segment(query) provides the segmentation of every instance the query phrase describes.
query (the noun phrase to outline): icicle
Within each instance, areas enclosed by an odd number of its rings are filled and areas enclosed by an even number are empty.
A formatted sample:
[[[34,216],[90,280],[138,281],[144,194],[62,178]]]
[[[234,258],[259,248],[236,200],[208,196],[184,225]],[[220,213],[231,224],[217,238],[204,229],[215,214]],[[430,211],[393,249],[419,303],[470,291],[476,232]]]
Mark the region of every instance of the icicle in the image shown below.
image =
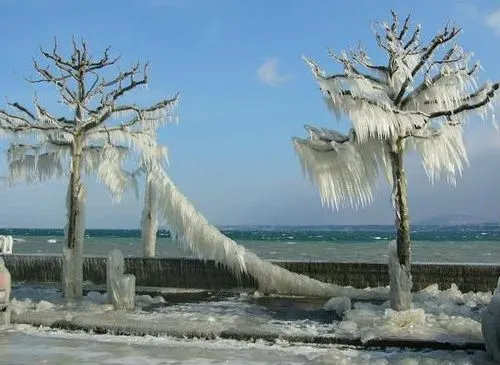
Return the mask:
[[[457,176],[460,176],[464,167],[468,164],[468,160],[462,136],[462,129],[459,125],[455,126],[446,124],[436,128],[431,126],[419,132],[411,140],[422,159],[422,163],[426,173],[432,183],[437,179],[442,178],[446,179],[449,183],[455,184]]]
[[[373,190],[378,177],[378,172],[380,168],[386,172],[386,176],[391,177],[390,166],[386,159],[386,149],[383,142],[375,140],[366,141],[361,143],[352,140],[346,141],[346,137],[334,131],[306,127],[311,135],[309,140],[294,138],[294,145],[304,171],[318,188],[320,195],[323,204],[337,208],[347,205],[352,207],[365,206],[371,203]],[[335,143],[334,138],[340,142]]]
[[[160,168],[152,172],[152,179],[158,183],[158,191],[160,206],[160,212],[170,228],[173,235],[181,242],[195,255],[200,258],[213,260],[226,266],[236,274],[247,273],[258,281],[259,291],[271,293],[328,297],[337,296],[347,296],[353,298],[380,298],[381,294],[353,288],[346,288],[332,284],[324,283],[300,274],[293,273],[281,267],[259,258],[254,253],[250,252],[223,234],[215,227],[208,222],[177,189],[173,183]]]

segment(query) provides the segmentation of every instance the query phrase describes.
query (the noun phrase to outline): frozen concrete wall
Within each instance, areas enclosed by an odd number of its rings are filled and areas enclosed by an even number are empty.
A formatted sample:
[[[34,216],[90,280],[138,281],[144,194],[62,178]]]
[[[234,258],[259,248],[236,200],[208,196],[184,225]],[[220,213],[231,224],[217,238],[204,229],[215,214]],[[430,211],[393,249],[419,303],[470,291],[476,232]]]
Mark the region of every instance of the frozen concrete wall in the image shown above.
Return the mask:
[[[245,275],[239,280],[229,271],[213,262],[187,258],[125,258],[125,272],[136,276],[136,286],[188,287],[195,288],[226,289],[238,287],[255,287],[253,280]],[[441,288],[448,288],[453,282],[463,291],[491,291],[495,289],[500,272],[500,265],[448,264],[420,264],[416,263],[411,266],[415,291],[437,282]],[[276,263],[294,272],[301,273],[328,282],[333,282],[340,285],[349,285],[360,288],[389,285],[387,265],[370,263],[356,263],[280,261]],[[41,282],[60,282],[62,268],[61,256],[23,255],[3,255],[6,266],[11,273],[13,281]],[[95,284],[104,284],[106,280],[106,259],[102,257],[84,257],[84,279]]]

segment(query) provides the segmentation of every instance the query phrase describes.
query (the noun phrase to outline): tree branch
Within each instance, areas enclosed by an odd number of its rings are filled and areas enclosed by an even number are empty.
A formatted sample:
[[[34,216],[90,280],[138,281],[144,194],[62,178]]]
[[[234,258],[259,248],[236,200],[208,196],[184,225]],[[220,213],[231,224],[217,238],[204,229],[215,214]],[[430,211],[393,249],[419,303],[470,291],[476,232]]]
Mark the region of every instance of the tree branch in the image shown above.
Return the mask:
[[[407,88],[412,79],[432,55],[439,46],[448,42],[455,37],[461,32],[461,29],[453,27],[449,32],[446,26],[444,31],[434,37],[429,46],[422,50],[423,52],[419,62],[417,64],[413,69],[411,73],[411,78],[409,77],[406,78],[399,92],[394,100],[394,104],[398,106],[405,94]]]

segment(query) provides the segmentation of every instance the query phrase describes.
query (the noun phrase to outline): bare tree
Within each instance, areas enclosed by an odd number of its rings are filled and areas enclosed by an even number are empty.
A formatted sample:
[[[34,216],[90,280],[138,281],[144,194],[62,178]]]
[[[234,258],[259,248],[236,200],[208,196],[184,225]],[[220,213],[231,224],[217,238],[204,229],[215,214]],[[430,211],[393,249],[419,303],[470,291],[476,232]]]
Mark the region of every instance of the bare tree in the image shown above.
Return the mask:
[[[404,153],[412,145],[421,156],[424,168],[431,181],[443,177],[453,183],[468,161],[462,138],[462,125],[471,112],[478,112],[486,116],[500,84],[487,82],[483,86],[477,87],[476,74],[480,64],[470,65],[471,55],[466,53],[454,42],[461,31],[459,27],[448,25],[428,42],[421,42],[419,25],[410,31],[410,16],[400,25],[397,15],[392,11],[392,22],[379,24],[380,33],[375,34],[377,45],[385,55],[386,62],[380,65],[372,62],[363,48],[337,54],[331,51],[330,56],[343,67],[343,73],[328,75],[312,60],[306,59],[330,109],[338,115],[346,115],[352,122],[352,128],[347,135],[336,131],[306,126],[309,135],[307,139],[294,138],[294,144],[304,170],[318,188],[323,204],[338,208],[347,205],[358,207],[371,203],[373,188],[380,170],[384,171],[393,189],[392,197],[395,211],[396,243],[393,254],[395,265],[390,265],[391,279],[391,308],[398,310],[408,309],[411,301],[411,274],[410,225],[407,195],[407,184],[404,168]]]
[[[33,66],[38,78],[28,80],[34,84],[49,84],[56,88],[61,98],[60,102],[71,110],[56,117],[35,98],[33,111],[17,102],[9,102],[10,110],[0,109],[0,128],[15,135],[16,139],[9,148],[10,172],[14,180],[40,180],[69,173],[67,200],[67,219],[63,257],[63,287],[66,298],[76,298],[82,295],[82,261],[84,234],[85,185],[82,179],[82,173],[97,172],[98,177],[118,196],[129,186],[133,177],[122,168],[124,162],[133,153],[140,156],[141,163],[147,166],[161,164],[165,157],[165,149],[158,146],[156,139],[156,128],[171,118],[170,111],[177,101],[177,96],[162,100],[151,106],[145,107],[123,102],[132,91],[148,84],[148,63],[142,66],[138,63],[125,71],[112,72],[119,58],[111,58],[108,47],[100,58],[95,58],[91,55],[85,42],[78,43],[73,40],[71,56],[66,57],[60,53],[56,43],[51,51],[40,49],[42,58],[49,63],[45,68],[34,59]],[[31,143],[23,143],[26,138]]]

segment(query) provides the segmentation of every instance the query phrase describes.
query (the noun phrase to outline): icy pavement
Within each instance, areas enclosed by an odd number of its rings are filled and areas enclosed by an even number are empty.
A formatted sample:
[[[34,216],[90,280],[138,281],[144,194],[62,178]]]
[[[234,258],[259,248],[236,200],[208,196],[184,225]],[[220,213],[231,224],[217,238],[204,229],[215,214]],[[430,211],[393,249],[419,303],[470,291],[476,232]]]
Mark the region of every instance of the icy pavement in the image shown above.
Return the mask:
[[[296,337],[348,338],[366,341],[377,339],[416,339],[420,340],[457,343],[482,343],[480,323],[480,313],[490,301],[491,293],[462,293],[454,286],[441,292],[435,285],[414,294],[412,310],[397,312],[390,310],[388,303],[354,302],[352,309],[341,316],[324,308],[325,300],[317,298],[278,297],[231,293],[227,294],[213,293],[184,301],[172,300],[166,295],[167,301],[161,296],[137,295],[137,310],[130,312],[113,311],[111,306],[106,303],[106,296],[97,292],[91,292],[79,303],[64,303],[59,290],[49,287],[18,287],[13,289],[12,316],[14,322],[50,326],[64,321],[62,328],[88,329],[98,332],[108,329],[117,333],[210,337],[231,333],[238,335],[251,334],[259,338]],[[229,338],[246,338],[244,335]]]
[[[106,295],[90,291],[81,302],[64,303],[60,291],[54,287],[20,285],[13,289],[13,317],[28,316],[46,321],[137,329],[148,331],[157,329],[160,336],[125,336],[61,330],[17,324],[10,329],[0,331],[0,364],[62,364],[75,363],[98,364],[215,364],[223,362],[227,364],[380,364],[430,365],[445,364],[490,364],[484,351],[406,351],[395,348],[377,351],[334,345],[309,345],[276,339],[272,342],[262,340],[240,341],[216,338],[222,331],[258,332],[284,338],[288,336],[319,336],[323,338],[347,337],[365,340],[381,338],[399,338],[458,342],[481,341],[479,315],[491,299],[491,293],[462,293],[454,286],[447,290],[438,290],[436,285],[414,294],[412,310],[404,312],[392,312],[386,302],[354,302],[353,307],[341,316],[329,310],[324,299],[313,298],[261,296],[257,293],[221,293],[197,290],[162,289],[163,296],[153,295],[137,295],[137,310],[130,312],[116,312],[106,302]],[[176,331],[176,336],[183,333],[194,332],[212,339],[194,339],[176,338],[166,335],[170,331]]]
[[[293,345],[285,342],[270,344],[263,341],[250,342],[229,340],[185,340],[166,337],[144,337],[101,335],[45,329],[22,325],[17,325],[8,330],[0,331],[0,362],[11,365],[28,364],[99,364],[118,365],[149,364],[153,365],[184,364],[261,364],[299,364],[376,365],[396,364],[403,365],[491,365],[483,351],[466,352],[462,351],[449,352],[443,351],[403,351],[396,349],[389,349],[385,351],[369,351],[346,347]]]

